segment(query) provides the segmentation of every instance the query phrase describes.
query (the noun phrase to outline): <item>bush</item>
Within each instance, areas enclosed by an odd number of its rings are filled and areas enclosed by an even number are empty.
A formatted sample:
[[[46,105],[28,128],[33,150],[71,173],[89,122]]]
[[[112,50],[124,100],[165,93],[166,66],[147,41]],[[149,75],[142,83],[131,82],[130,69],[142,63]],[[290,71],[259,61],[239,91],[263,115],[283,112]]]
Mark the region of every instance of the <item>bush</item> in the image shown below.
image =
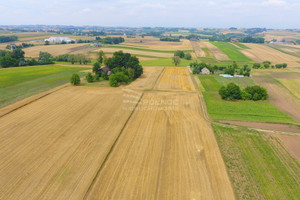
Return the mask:
[[[241,91],[239,86],[233,83],[229,83],[226,87],[221,87],[219,91],[220,96],[221,94],[222,99],[229,100],[236,100],[241,99]]]
[[[89,72],[86,76],[86,78],[87,82],[91,83],[92,81],[93,83],[94,79],[91,73]]]
[[[242,91],[241,92],[241,96],[242,100],[251,100],[251,95],[244,90]]]
[[[70,81],[71,84],[77,86],[75,85],[80,85],[80,78],[78,74],[73,74]]]
[[[110,75],[109,80],[109,82],[110,86],[114,87],[118,87],[119,85],[123,83],[127,84],[129,81],[129,77],[127,75],[126,76],[124,72],[117,72],[115,73]]]
[[[267,90],[265,88],[258,86],[249,86],[245,88],[245,92],[246,92],[251,96],[250,99],[251,100],[255,100],[253,101],[260,100],[266,100],[268,97]]]
[[[177,50],[174,54],[174,56],[179,56],[177,57],[184,58],[185,56],[185,55],[184,51]]]
[[[192,58],[191,54],[190,53],[186,53],[184,57],[186,60],[191,60]]]
[[[259,63],[254,63],[253,66],[254,69],[258,69],[261,68],[261,64]]]

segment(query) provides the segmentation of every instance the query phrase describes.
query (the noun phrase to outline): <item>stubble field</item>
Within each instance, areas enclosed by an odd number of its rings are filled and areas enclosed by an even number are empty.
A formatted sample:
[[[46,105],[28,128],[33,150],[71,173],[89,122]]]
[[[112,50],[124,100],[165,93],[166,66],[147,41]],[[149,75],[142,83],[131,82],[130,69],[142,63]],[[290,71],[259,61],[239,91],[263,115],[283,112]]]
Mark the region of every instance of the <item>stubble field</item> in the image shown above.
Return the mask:
[[[154,91],[143,91],[125,88],[121,89],[78,87],[67,87],[7,114],[0,118],[0,164],[1,172],[0,199],[19,199],[20,195],[24,199],[199,199],[235,199],[234,193],[222,158],[211,127],[203,118],[199,98],[186,68],[168,68],[158,80]],[[156,72],[144,70],[150,79],[157,77]],[[150,81],[146,81],[146,86],[155,85]],[[129,95],[125,95],[124,90],[129,90]],[[167,84],[167,78],[172,82]],[[177,89],[183,91],[178,94]],[[139,105],[135,107],[140,98]]]

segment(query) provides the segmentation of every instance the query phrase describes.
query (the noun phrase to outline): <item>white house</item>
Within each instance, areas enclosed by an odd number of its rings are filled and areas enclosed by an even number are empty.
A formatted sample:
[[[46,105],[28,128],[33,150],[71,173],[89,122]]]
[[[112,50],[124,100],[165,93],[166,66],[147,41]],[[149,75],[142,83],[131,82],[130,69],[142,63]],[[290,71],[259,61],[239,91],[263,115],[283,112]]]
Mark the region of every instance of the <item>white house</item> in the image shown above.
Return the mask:
[[[68,37],[50,37],[50,38],[43,40],[46,42],[47,41],[51,43],[60,43],[64,41],[68,43],[72,41],[77,41]]]

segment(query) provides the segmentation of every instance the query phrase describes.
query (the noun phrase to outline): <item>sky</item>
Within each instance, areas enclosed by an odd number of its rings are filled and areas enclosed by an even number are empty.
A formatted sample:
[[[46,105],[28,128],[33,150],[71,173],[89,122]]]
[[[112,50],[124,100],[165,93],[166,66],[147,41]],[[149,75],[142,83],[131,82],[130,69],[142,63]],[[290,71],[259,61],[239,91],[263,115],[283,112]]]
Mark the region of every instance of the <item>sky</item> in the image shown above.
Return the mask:
[[[54,25],[85,25],[108,26],[139,27],[185,27],[208,28],[224,28],[235,27],[242,28],[261,27],[278,29],[293,28],[300,28],[300,0],[198,0],[117,0],[12,0],[0,0],[0,25],[33,25],[37,24]]]

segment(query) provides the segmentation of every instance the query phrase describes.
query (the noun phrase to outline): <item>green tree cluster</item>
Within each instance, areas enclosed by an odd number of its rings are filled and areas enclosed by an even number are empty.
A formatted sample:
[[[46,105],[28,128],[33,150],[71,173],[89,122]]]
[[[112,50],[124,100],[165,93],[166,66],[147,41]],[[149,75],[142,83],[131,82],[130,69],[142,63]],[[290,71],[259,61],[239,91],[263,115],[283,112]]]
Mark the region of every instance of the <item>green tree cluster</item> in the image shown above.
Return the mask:
[[[261,100],[265,100],[268,98],[268,94],[266,89],[262,87],[256,85],[254,86],[250,86],[246,87],[244,90],[241,90],[239,86],[234,83],[229,83],[226,87],[224,86],[219,89],[219,93],[222,99],[227,100],[255,100],[253,101]]]
[[[53,59],[56,61],[60,61],[69,62],[72,64],[78,63],[81,64],[86,64],[91,63],[91,59],[86,56],[87,55],[81,54],[64,54],[62,55],[57,56]]]
[[[71,76],[70,83],[75,86],[81,85],[80,84],[81,80],[80,82],[80,76],[78,74],[74,74]]]

